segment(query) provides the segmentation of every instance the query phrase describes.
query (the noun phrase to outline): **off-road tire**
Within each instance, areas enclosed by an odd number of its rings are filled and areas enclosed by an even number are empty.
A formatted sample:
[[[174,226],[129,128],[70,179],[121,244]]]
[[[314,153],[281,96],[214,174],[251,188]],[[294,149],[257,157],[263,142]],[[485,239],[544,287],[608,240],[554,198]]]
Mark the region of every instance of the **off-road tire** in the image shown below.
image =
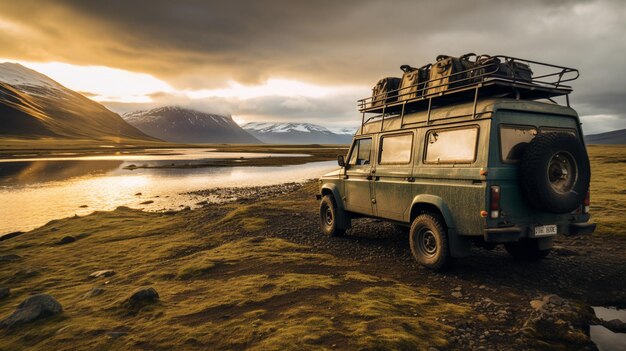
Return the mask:
[[[450,255],[449,244],[446,226],[443,221],[436,215],[427,213],[417,216],[413,221],[410,230],[410,245],[411,251],[415,259],[423,266],[433,270],[439,270],[447,266],[450,260]]]
[[[506,250],[514,259],[524,261],[532,261],[539,260],[544,258],[550,253],[551,249],[539,250],[538,240],[534,239],[522,239],[517,242],[505,243],[504,245]]]
[[[345,229],[338,228],[337,223],[337,207],[333,197],[329,195],[324,195],[320,203],[320,226],[322,231],[325,235],[334,237],[341,236],[345,234]]]
[[[538,134],[527,146],[524,152],[520,166],[520,179],[522,191],[527,201],[535,208],[557,214],[568,213],[578,208],[582,204],[588,190],[590,181],[590,166],[586,151],[581,141],[571,133],[546,133]],[[561,156],[572,170],[563,177],[571,176],[571,185],[566,186],[558,192],[554,186],[555,178],[560,181],[559,177],[555,175],[550,166],[555,164],[554,160]]]

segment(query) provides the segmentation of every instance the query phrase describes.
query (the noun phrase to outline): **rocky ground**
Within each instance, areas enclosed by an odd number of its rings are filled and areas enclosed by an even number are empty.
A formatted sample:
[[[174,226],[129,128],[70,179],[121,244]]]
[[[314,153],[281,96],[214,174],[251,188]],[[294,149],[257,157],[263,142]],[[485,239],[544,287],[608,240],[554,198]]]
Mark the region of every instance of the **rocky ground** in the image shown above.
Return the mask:
[[[605,323],[595,319],[590,305],[626,307],[625,259],[626,237],[602,234],[602,226],[594,236],[558,237],[555,250],[542,262],[515,262],[500,248],[490,251],[475,248],[471,257],[457,260],[449,269],[439,274],[417,266],[411,255],[406,231],[380,221],[368,219],[357,220],[344,238],[327,238],[318,229],[316,183],[245,189],[223,189],[196,193],[209,199],[219,198],[226,201],[220,204],[205,203],[201,209],[162,213],[147,213],[126,208],[56,221],[34,231],[0,242],[0,351],[32,347],[51,349],[304,349],[545,350],[595,350],[588,336],[589,324]],[[608,326],[617,331],[624,325]]]

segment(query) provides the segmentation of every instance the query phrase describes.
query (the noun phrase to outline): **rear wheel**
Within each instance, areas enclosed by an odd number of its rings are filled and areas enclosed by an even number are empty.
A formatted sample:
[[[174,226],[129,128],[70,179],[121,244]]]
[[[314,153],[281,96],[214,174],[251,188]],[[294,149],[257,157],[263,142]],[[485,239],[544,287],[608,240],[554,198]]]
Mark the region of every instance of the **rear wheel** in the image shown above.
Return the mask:
[[[337,226],[337,208],[333,198],[329,195],[325,195],[322,199],[320,203],[320,220],[321,228],[323,233],[329,236],[340,236],[345,233],[345,229],[339,229]]]
[[[514,258],[518,260],[530,261],[543,259],[550,253],[551,249],[546,249],[542,250],[539,248],[539,244],[538,240],[534,239],[523,239],[517,242],[507,243],[504,245],[507,252]]]
[[[410,245],[411,251],[416,260],[422,265],[430,269],[437,270],[443,268],[448,264],[450,259],[448,238],[446,229],[443,221],[433,214],[423,214],[416,217],[413,222],[410,229]]]

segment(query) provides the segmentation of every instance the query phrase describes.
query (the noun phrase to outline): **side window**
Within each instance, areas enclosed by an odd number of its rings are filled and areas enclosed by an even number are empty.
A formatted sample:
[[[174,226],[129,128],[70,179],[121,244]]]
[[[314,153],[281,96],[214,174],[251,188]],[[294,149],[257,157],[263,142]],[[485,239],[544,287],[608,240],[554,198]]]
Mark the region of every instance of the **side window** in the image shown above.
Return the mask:
[[[351,154],[349,162],[349,165],[357,166],[366,165],[370,165],[372,142],[372,138],[367,138],[365,139],[359,139],[355,141]]]
[[[537,130],[535,127],[525,126],[508,126],[502,125],[500,128],[500,143],[502,160],[511,162],[520,160],[525,146],[537,135]]]
[[[475,160],[478,135],[478,126],[469,128],[445,130],[432,130],[428,132],[426,150],[424,162],[427,163],[471,163]]]
[[[381,137],[380,155],[379,164],[408,164],[411,160],[413,140],[413,133],[409,134],[391,135]]]

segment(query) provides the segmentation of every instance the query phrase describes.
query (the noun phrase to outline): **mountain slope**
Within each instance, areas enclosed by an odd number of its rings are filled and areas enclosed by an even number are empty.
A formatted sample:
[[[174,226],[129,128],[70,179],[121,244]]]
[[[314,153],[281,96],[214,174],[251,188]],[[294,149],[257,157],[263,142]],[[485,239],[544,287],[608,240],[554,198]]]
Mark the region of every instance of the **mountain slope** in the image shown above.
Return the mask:
[[[347,144],[351,142],[353,134],[347,134],[345,131],[341,134],[333,132],[324,127],[318,125],[307,123],[281,123],[259,122],[251,122],[243,125],[244,129],[262,141],[267,143],[280,144]]]
[[[156,140],[128,124],[118,115],[97,102],[93,101],[78,93],[65,87],[46,76],[40,73],[15,63],[1,63],[0,68],[0,136],[14,136],[19,138],[40,137],[54,137],[78,139],[91,139],[117,141],[122,139]]]
[[[626,129],[617,130],[603,133],[589,135],[585,136],[586,143],[591,144],[626,144]]]
[[[168,106],[145,111],[137,111],[124,114],[123,118],[129,123],[145,133],[167,141],[185,143],[262,143],[259,140],[244,130],[229,116],[211,114],[179,107]]]

